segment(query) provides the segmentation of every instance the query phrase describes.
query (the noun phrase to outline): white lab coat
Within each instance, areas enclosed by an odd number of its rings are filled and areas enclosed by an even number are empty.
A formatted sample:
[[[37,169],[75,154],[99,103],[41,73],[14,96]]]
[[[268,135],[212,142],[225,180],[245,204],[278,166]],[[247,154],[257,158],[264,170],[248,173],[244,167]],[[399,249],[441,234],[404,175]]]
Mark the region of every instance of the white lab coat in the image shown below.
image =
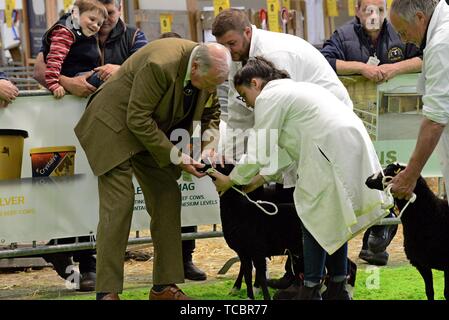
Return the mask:
[[[308,42],[299,37],[287,34],[273,32],[262,30],[252,26],[252,34],[249,57],[262,56],[273,63],[279,69],[287,70],[293,80],[300,82],[311,82],[319,85],[333,92],[347,107],[352,108],[353,104],[346,89],[339,79],[335,72],[321,53]],[[228,125],[233,128],[245,129],[252,128],[254,121],[254,116],[252,110],[247,108],[245,104],[236,98],[238,94],[235,89],[233,79],[235,74],[242,66],[241,62],[233,62],[231,68],[229,75],[230,85],[228,104]]]
[[[417,86],[419,93],[423,94],[423,115],[432,121],[446,125],[445,129],[440,140],[437,150],[441,160],[442,170],[446,185],[446,190],[449,190],[449,128],[448,124],[449,120],[449,60],[448,56],[449,48],[449,6],[444,0],[439,3],[435,9],[430,22],[427,33],[426,46],[423,52],[423,63],[421,76]]]
[[[353,105],[348,93],[346,89],[339,79],[335,72],[321,53],[316,48],[306,41],[296,36],[262,30],[252,26],[252,35],[249,53],[249,57],[262,56],[273,63],[279,69],[286,70],[292,79],[299,82],[311,82],[319,85],[329,90],[339,98],[348,108],[352,109]],[[233,79],[235,74],[242,66],[241,62],[233,62],[230,69],[229,78],[230,89],[228,93],[228,115],[227,124],[229,129],[240,129],[245,130],[253,127],[254,123],[254,115],[252,109],[250,109],[241,101],[237,99],[238,93],[235,89]],[[245,136],[244,134],[236,134],[238,137],[234,145],[232,134],[228,134],[223,138],[227,139],[225,152],[228,154],[234,154],[234,158],[239,159],[241,155],[245,152],[243,140]],[[296,180],[295,173],[296,169],[294,168],[292,173],[287,174],[284,178],[284,185],[289,185],[289,181]]]
[[[366,178],[382,169],[370,138],[361,120],[329,91],[315,84],[282,79],[269,82],[256,99],[255,108],[255,132],[251,135],[252,142],[248,144],[247,164],[238,164],[230,174],[231,180],[237,184],[247,184],[261,167],[260,155],[269,154],[269,160],[264,167],[276,165],[279,169],[285,167],[292,161],[296,162],[298,168],[297,173],[298,177],[294,194],[295,203],[298,214],[304,225],[322,247],[330,254],[334,252],[355,235],[376,222],[388,213],[380,208],[385,201],[383,193],[365,186]],[[275,129],[279,133],[277,145],[266,146],[258,141],[255,135],[262,133],[257,129]]]

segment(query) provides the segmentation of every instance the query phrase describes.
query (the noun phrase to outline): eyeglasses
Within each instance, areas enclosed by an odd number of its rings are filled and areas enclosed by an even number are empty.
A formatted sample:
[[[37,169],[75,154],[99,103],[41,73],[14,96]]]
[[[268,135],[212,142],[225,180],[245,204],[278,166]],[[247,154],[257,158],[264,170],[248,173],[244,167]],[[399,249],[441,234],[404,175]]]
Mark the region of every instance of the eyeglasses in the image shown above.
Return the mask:
[[[246,99],[242,96],[237,96],[237,99],[243,102],[244,103],[246,103]]]

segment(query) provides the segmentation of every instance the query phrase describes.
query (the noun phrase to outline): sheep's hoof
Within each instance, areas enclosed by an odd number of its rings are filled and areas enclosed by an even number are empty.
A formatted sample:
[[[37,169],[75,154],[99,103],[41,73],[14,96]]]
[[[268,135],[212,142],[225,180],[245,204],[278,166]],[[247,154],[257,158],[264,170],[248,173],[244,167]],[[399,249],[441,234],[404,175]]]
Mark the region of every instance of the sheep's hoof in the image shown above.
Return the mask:
[[[235,296],[239,295],[240,289],[239,289],[235,287],[233,287],[229,293],[229,295],[234,296]]]

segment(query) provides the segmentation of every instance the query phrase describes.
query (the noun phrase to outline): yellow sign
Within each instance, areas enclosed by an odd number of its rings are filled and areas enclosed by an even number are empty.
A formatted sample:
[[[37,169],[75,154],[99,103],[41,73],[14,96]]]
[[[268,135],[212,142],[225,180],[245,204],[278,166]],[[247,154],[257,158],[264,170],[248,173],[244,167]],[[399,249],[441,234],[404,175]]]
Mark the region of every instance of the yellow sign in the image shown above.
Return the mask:
[[[160,15],[160,19],[161,35],[162,33],[171,32],[172,30],[172,19],[173,19],[172,15],[168,14],[162,14]]]
[[[14,0],[6,0],[5,5],[5,17],[7,25],[7,27],[11,28],[13,23],[12,18],[12,11],[15,9],[16,5],[16,1]]]
[[[221,11],[225,9],[229,9],[230,7],[230,1],[228,0],[215,0],[213,1],[214,9],[214,13],[216,17]]]
[[[355,10],[356,2],[355,0],[348,0],[348,15],[351,16],[355,16],[356,14]]]
[[[339,16],[339,13],[337,4],[337,0],[326,0],[327,11],[327,15],[330,17],[334,17]]]
[[[280,10],[279,1],[277,0],[267,0],[268,23],[269,30],[275,32],[280,32],[279,18]]]
[[[288,0],[282,0],[282,7],[284,8],[288,8],[286,9],[290,10],[291,3],[290,2],[292,1]]]
[[[72,5],[74,1],[72,0],[64,0],[64,12],[67,12]]]

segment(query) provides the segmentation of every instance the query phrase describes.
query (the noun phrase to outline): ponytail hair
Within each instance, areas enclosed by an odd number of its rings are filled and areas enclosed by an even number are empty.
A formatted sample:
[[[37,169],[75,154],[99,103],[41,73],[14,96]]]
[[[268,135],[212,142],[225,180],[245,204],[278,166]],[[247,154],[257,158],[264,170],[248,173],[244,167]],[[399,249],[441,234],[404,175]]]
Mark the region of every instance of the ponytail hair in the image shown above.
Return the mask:
[[[270,81],[280,79],[291,78],[288,72],[284,70],[280,70],[275,67],[273,63],[260,56],[258,56],[253,58],[249,58],[246,64],[235,74],[234,79],[234,85],[235,87],[243,85],[249,86],[253,78],[259,78],[263,80],[263,87]]]

